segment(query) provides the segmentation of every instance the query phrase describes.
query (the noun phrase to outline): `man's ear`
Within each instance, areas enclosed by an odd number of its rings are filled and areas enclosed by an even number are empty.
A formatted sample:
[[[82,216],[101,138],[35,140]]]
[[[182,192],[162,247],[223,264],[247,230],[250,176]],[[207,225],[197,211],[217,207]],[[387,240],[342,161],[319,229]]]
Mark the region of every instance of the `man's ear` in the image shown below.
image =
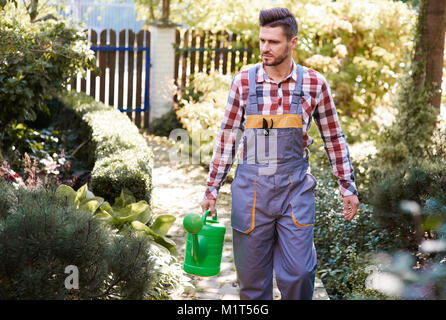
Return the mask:
[[[296,36],[292,38],[290,42],[291,42],[291,46],[293,50],[296,48],[298,40],[298,37]]]

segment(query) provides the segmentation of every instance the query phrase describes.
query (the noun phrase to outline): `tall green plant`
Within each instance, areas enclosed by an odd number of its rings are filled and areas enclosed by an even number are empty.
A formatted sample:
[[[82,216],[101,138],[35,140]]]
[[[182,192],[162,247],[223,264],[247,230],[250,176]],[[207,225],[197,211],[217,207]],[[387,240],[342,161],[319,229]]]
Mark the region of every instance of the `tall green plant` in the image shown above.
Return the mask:
[[[317,275],[323,282],[331,299],[348,299],[358,295],[370,298],[381,299],[382,295],[378,292],[367,289],[365,281],[371,271],[369,267],[374,262],[370,260],[371,254],[384,250],[391,251],[395,248],[401,248],[401,240],[387,230],[382,228],[372,212],[373,208],[367,204],[361,204],[356,218],[350,222],[344,220],[342,212],[342,202],[338,193],[336,180],[329,175],[324,167],[312,167],[311,173],[317,178],[319,183],[315,190],[315,211],[316,209],[314,236],[315,247],[318,254],[318,266]]]
[[[2,141],[4,131],[7,125],[13,120],[20,122],[27,120],[35,120],[36,112],[43,111],[48,112],[48,108],[45,103],[46,99],[51,98],[61,91],[78,72],[85,72],[86,68],[95,70],[95,61],[94,54],[90,49],[85,35],[78,26],[56,12],[54,8],[40,14],[48,14],[32,19],[24,5],[19,1],[14,4],[8,1],[0,10],[0,103],[2,107],[0,111],[0,141]]]
[[[394,103],[397,113],[391,126],[384,129],[377,141],[378,151],[378,157],[388,164],[395,165],[401,164],[408,161],[409,159],[424,158],[429,155],[429,147],[433,141],[432,139],[438,124],[437,119],[440,111],[431,104],[431,99],[434,94],[432,79],[428,79],[427,75],[428,55],[426,46],[422,45],[423,32],[426,7],[422,4],[419,14],[414,36],[416,45],[414,50],[411,55],[412,60],[410,66],[406,70],[406,74],[401,82],[400,89]]]

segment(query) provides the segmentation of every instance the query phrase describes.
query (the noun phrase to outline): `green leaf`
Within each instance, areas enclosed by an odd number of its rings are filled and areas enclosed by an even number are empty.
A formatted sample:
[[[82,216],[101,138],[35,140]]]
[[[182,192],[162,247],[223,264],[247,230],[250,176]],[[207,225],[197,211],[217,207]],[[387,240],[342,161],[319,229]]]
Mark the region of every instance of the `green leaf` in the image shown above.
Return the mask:
[[[121,191],[120,197],[116,198],[115,197],[115,202],[113,206],[119,208],[123,208],[127,205],[136,202],[136,200],[132,193],[127,189],[125,188],[124,187]]]
[[[140,231],[144,231],[150,234],[154,232],[146,225],[138,221],[133,221],[131,224],[131,225],[135,230]]]
[[[136,220],[144,224],[147,224],[150,220],[152,216],[151,208],[150,205],[148,205],[146,201],[142,200],[137,203],[131,204],[130,205],[133,211],[134,210],[140,211],[139,212],[139,214],[135,220]]]
[[[105,201],[100,205],[99,209],[100,211],[107,214],[111,216],[113,216],[113,209],[110,204],[106,201]]]
[[[151,229],[158,234],[162,235],[166,235],[168,231],[176,220],[175,216],[171,215],[161,215],[156,218],[156,219],[154,223],[150,226]]]
[[[57,188],[55,193],[56,195],[57,196],[63,198],[63,197],[67,197],[68,201],[73,204],[77,194],[71,187],[62,184]]]
[[[157,243],[165,247],[174,255],[178,255],[178,251],[177,251],[175,242],[172,240],[166,237],[160,235],[156,235],[154,240]]]
[[[113,207],[113,215],[115,219],[121,223],[129,222],[135,220],[141,213],[140,211],[136,210],[133,209],[131,205],[130,205],[120,209],[116,207]]]
[[[96,212],[95,217],[108,223],[113,224],[114,224],[114,219],[111,213],[114,211],[108,202],[104,201],[99,208],[99,211]]]
[[[79,188],[76,194],[76,196],[74,200],[74,202],[76,206],[76,208],[79,208],[80,204],[86,199],[87,191],[87,184],[85,184],[80,188]]]
[[[21,123],[17,123],[19,124],[13,125],[13,128],[16,130],[22,130],[26,129],[26,128],[25,124]]]
[[[154,242],[159,244],[166,248],[174,255],[178,255],[178,251],[177,251],[175,242],[174,241],[154,232],[151,228],[144,224],[138,221],[134,221],[130,224],[135,230],[140,231],[144,231],[149,235],[152,237]]]
[[[93,213],[95,213],[104,201],[104,199],[100,197],[94,197],[92,198],[88,198],[82,201],[79,206],[79,209],[87,211]]]

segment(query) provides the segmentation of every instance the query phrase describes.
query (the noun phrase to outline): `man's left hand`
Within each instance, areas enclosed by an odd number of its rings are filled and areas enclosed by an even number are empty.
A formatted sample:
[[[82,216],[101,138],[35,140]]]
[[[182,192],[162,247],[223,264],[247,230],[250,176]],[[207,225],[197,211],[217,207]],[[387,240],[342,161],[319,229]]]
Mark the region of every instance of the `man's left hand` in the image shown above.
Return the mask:
[[[351,196],[347,196],[343,197],[344,207],[344,218],[350,221],[354,218],[357,212],[359,205],[359,201],[357,195],[349,195]]]

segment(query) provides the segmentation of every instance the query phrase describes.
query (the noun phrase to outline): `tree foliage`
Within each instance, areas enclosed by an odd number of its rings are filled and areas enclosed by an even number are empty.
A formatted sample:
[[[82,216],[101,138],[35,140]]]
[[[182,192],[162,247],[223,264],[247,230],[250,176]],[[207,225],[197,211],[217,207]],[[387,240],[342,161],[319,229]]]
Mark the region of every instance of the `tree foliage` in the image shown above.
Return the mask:
[[[3,133],[6,126],[13,121],[22,122],[26,120],[34,120],[38,111],[48,111],[45,101],[53,96],[66,86],[72,77],[86,68],[95,69],[94,53],[90,51],[86,36],[78,27],[65,18],[57,14],[54,8],[50,8],[29,12],[30,8],[18,1],[7,1],[0,8],[0,103],[2,107],[0,111],[0,127]]]
[[[288,0],[278,0],[273,3],[267,0],[250,0],[246,1],[220,0],[210,2],[202,0],[171,2],[171,20],[184,26],[214,31],[225,30],[242,35],[245,39],[250,39],[256,49],[254,53],[259,62],[258,35],[258,15],[260,9],[279,6],[287,7],[294,13],[299,25],[298,46],[294,53],[295,61],[323,73],[329,82],[342,124],[350,142],[354,142],[372,137],[379,131],[388,114],[394,112],[390,108],[392,95],[398,87],[398,80],[410,58],[408,54],[413,45],[412,37],[415,20],[415,10],[403,2],[386,0],[373,1],[369,0],[362,1],[346,0],[333,1],[315,0],[292,1]],[[150,21],[148,0],[135,0],[140,18]]]
[[[446,135],[446,128],[438,118],[440,110],[432,105],[432,99],[436,92],[437,85],[432,77],[432,70],[433,61],[432,50],[433,46],[425,43],[426,31],[425,21],[427,17],[427,1],[422,1],[414,37],[416,45],[415,49],[411,55],[413,58],[404,78],[400,83],[400,88],[394,102],[394,107],[398,112],[395,120],[392,125],[384,129],[378,139],[379,157],[385,162],[394,165],[400,165],[411,159],[422,158],[429,156],[442,155],[436,149],[444,148],[442,135]],[[444,31],[440,36],[444,38]]]

